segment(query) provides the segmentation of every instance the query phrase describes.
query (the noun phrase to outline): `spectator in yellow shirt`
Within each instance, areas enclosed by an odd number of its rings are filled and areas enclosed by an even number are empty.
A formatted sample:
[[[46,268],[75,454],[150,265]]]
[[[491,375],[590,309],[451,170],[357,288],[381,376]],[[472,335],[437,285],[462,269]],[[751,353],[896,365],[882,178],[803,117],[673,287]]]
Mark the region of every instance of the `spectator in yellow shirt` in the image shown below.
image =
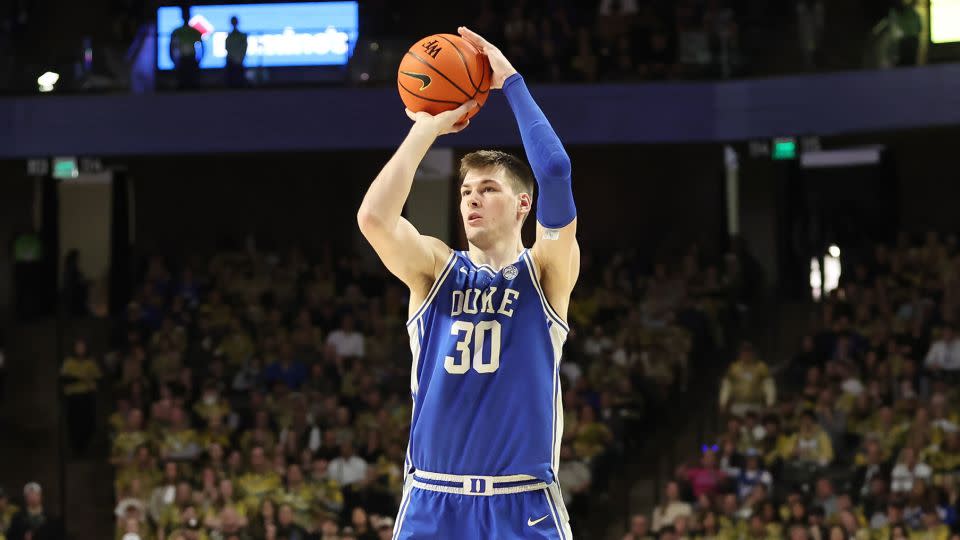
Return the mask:
[[[276,443],[276,437],[270,426],[270,416],[267,411],[261,409],[256,412],[254,418],[254,425],[253,429],[245,431],[240,438],[240,449],[245,453],[249,453],[254,446],[261,446],[266,452],[271,452]]]
[[[287,483],[286,487],[275,492],[274,500],[281,505],[289,505],[294,514],[293,522],[305,529],[310,529],[314,490],[304,482],[301,467],[296,464],[292,464],[287,467],[286,479]]]
[[[19,510],[17,506],[9,502],[8,496],[2,487],[0,487],[0,539],[4,539],[4,534],[10,527],[13,517]]]
[[[230,445],[230,429],[224,424],[222,415],[213,415],[208,418],[208,424],[206,429],[202,431],[198,438],[198,441],[201,447],[206,448],[215,443],[225,447]]]
[[[937,511],[936,507],[931,505],[924,508],[922,517],[923,529],[910,531],[909,536],[910,540],[949,540],[951,533],[950,528],[942,522]]]
[[[193,409],[194,413],[204,422],[209,423],[213,416],[227,417],[231,412],[229,404],[224,400],[220,394],[219,389],[215,380],[210,379],[205,382],[201,398],[194,404]]]
[[[312,466],[312,470],[310,475],[309,484],[313,492],[312,498],[326,515],[331,516],[337,516],[342,509],[344,504],[344,497],[342,491],[338,482],[329,477],[328,470],[329,461],[324,457],[319,455],[313,458]]]
[[[61,377],[63,381],[63,392],[66,397],[68,427],[71,445],[75,454],[80,455],[84,454],[96,427],[96,416],[97,382],[102,377],[102,373],[97,363],[88,353],[86,342],[82,339],[77,339],[74,344],[73,354],[66,359],[61,369]]]
[[[149,443],[150,439],[149,434],[143,430],[143,415],[140,409],[134,408],[128,412],[124,429],[113,439],[110,463],[116,466],[124,466],[134,457],[134,453],[138,447]]]
[[[259,503],[262,498],[273,495],[282,485],[280,476],[271,469],[271,464],[267,461],[263,447],[259,446],[252,446],[249,457],[250,471],[240,477],[237,481],[237,487],[239,487],[248,511],[253,511],[259,507]]]
[[[163,432],[159,445],[160,455],[163,459],[184,460],[194,460],[199,456],[201,449],[197,433],[188,426],[186,415],[181,407],[172,407],[170,414],[170,427]]]
[[[115,486],[117,493],[125,493],[134,480],[138,480],[141,484],[145,492],[149,492],[162,481],[162,475],[147,445],[142,445],[136,448],[135,457],[128,465],[119,467],[116,475]]]
[[[801,415],[799,431],[792,437],[787,451],[789,456],[803,464],[813,465],[817,467],[825,467],[833,461],[834,455],[832,444],[828,435],[816,422],[816,417],[813,411],[805,410]]]
[[[601,454],[612,441],[612,434],[609,428],[604,424],[596,421],[596,415],[592,407],[588,405],[584,405],[581,409],[580,422],[578,423],[574,437],[574,448],[577,455],[581,456],[588,461]]]
[[[746,342],[741,345],[737,360],[732,363],[722,380],[720,392],[720,407],[725,410],[737,416],[743,416],[748,411],[760,411],[764,408],[772,406],[776,399],[776,391],[774,382],[765,363],[757,359],[751,343]]]
[[[230,320],[230,331],[223,339],[218,347],[218,351],[225,355],[232,372],[242,367],[255,352],[254,344],[249,333],[238,319],[234,318]]]

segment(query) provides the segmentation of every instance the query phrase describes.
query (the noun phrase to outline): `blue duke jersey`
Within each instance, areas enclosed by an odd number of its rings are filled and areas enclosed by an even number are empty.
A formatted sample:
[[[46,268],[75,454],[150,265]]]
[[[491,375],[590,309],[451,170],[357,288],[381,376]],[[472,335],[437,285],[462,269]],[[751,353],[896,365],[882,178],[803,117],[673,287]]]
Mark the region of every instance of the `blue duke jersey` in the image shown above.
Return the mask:
[[[546,302],[530,252],[525,249],[515,262],[496,272],[490,266],[473,264],[465,252],[453,252],[425,300],[407,325],[413,357],[411,383],[414,406],[406,469],[457,475],[529,475],[548,483],[555,482],[563,424],[558,364],[569,327]]]

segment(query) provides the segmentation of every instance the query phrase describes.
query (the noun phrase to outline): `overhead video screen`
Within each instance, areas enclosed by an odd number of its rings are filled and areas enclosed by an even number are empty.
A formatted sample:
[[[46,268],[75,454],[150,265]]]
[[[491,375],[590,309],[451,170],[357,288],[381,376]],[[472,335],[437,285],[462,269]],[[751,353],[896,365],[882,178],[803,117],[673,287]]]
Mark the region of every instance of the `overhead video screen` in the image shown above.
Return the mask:
[[[204,52],[200,64],[201,69],[223,68],[226,61],[226,38],[231,30],[230,17],[238,17],[240,30],[248,35],[248,45],[245,65],[271,67],[345,65],[351,56],[358,37],[358,5],[356,1],[264,4],[198,5],[191,7],[189,25],[201,32]],[[161,70],[171,70],[175,67],[169,51],[171,33],[184,23],[179,6],[160,7],[157,12],[157,67]]]

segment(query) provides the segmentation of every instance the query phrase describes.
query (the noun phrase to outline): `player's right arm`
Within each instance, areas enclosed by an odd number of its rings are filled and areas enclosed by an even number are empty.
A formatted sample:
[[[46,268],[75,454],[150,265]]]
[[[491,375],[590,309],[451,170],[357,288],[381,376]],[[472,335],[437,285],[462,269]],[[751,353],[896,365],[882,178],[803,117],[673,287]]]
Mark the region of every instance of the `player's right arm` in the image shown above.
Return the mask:
[[[409,195],[417,167],[438,136],[462,131],[470,122],[457,123],[476,103],[469,101],[457,109],[433,115],[423,112],[414,113],[408,110],[407,114],[415,122],[406,138],[372,183],[364,198],[357,215],[358,224],[363,235],[370,243],[388,270],[406,284],[414,292],[430,288],[450,252],[450,248],[438,239],[420,234],[414,226],[402,216],[403,207]]]

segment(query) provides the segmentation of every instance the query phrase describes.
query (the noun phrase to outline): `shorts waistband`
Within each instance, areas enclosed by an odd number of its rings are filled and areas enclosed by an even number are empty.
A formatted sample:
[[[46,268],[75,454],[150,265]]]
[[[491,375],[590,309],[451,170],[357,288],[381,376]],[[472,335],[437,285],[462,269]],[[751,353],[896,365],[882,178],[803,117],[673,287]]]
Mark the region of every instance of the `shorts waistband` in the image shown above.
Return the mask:
[[[413,487],[439,492],[479,496],[503,495],[538,490],[548,487],[547,483],[535,477],[526,475],[493,476],[471,475],[455,475],[416,470],[412,474],[412,483]]]

